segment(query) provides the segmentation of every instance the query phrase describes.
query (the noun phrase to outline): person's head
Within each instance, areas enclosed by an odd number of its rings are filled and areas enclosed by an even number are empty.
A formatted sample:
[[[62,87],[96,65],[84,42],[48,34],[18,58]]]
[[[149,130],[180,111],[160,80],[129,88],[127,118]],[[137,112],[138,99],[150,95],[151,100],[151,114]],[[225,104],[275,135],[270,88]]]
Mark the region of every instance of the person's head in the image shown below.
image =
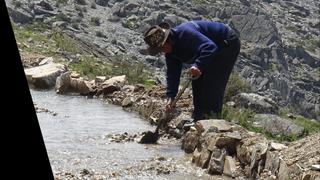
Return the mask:
[[[148,50],[149,54],[154,55],[159,53],[162,52],[168,53],[172,51],[172,48],[170,43],[168,37],[170,33],[170,26],[168,23],[164,22],[161,23],[153,26],[148,29],[144,34],[144,40],[149,47],[148,46]]]

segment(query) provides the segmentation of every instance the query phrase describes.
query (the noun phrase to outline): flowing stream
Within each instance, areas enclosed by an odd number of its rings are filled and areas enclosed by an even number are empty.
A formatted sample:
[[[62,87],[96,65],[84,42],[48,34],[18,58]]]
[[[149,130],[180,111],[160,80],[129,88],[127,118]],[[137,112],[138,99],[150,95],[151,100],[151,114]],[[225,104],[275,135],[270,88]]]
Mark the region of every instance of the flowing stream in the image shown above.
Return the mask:
[[[121,107],[109,104],[104,101],[97,99],[88,99],[82,96],[62,95],[57,94],[53,91],[38,91],[30,89],[34,104],[38,107],[50,110],[47,112],[36,112],[52,169],[56,179],[220,179],[216,177],[208,176],[203,169],[195,167],[190,160],[190,156],[186,155],[180,147],[181,145],[180,141],[174,140],[164,140],[155,145],[148,145],[140,144],[135,141],[118,142],[110,141],[109,137],[113,134],[138,134],[147,130],[152,130],[156,129],[145,121],[139,118],[137,114],[124,111]]]

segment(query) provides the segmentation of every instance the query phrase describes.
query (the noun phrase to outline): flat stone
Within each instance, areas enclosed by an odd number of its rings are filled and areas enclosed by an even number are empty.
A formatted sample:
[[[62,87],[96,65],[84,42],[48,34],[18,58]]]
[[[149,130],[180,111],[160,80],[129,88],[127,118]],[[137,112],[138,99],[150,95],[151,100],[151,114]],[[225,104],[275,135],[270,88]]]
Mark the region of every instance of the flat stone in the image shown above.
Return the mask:
[[[279,143],[271,142],[270,145],[270,149],[271,151],[276,150],[280,150],[285,149],[288,147],[286,145]]]
[[[235,159],[230,156],[226,156],[225,159],[224,163],[224,167],[223,174],[224,174],[231,177],[235,177],[236,170],[236,166]]]
[[[218,132],[231,132],[232,130],[232,128],[231,123],[225,120],[217,119],[211,119],[207,120],[202,120],[198,121],[203,127],[206,131],[210,129],[210,128],[214,128],[217,129]]]

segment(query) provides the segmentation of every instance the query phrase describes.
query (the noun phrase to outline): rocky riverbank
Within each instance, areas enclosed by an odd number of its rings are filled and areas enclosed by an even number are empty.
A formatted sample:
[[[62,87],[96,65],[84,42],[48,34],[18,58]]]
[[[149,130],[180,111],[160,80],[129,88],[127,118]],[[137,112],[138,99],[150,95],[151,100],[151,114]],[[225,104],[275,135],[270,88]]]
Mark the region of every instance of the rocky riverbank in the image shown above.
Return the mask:
[[[205,120],[200,121],[188,130],[182,128],[184,123],[189,120],[192,110],[192,96],[191,89],[187,89],[178,103],[167,129],[162,130],[162,138],[169,139],[175,139],[182,142],[181,148],[188,154],[193,156],[191,160],[196,166],[206,169],[207,174],[216,175],[222,175],[235,178],[272,179],[310,179],[314,180],[320,177],[320,173],[317,167],[320,163],[320,132],[315,134],[293,142],[284,142],[280,143],[274,140],[268,139],[264,134],[252,132],[239,125],[240,124],[238,120],[229,121],[221,119]],[[89,81],[83,79],[76,72],[70,72],[66,66],[62,66],[52,62],[44,63],[39,62],[43,65],[25,69],[31,87],[49,87],[54,88],[57,93],[66,94],[78,94],[93,98],[99,98],[113,104],[121,106],[126,110],[138,112],[144,119],[155,125],[158,121],[162,114],[161,110],[165,103],[165,88],[160,85],[156,85],[146,88],[143,84],[129,85],[125,76],[116,76],[111,78],[101,77],[97,77],[93,80]],[[272,101],[261,98],[257,95],[243,94],[235,97],[237,100],[232,105],[233,107],[244,108],[250,108],[258,113],[254,118],[256,123],[266,129],[277,136],[283,135],[290,136],[302,136],[305,128],[296,124],[288,118],[279,117],[271,112],[278,107],[274,106]],[[115,142],[128,141],[134,141],[142,135],[132,135],[124,133],[117,135],[109,135],[108,138]],[[247,97],[244,101],[243,96],[255,97],[251,99]],[[60,67],[64,67],[62,72]]]

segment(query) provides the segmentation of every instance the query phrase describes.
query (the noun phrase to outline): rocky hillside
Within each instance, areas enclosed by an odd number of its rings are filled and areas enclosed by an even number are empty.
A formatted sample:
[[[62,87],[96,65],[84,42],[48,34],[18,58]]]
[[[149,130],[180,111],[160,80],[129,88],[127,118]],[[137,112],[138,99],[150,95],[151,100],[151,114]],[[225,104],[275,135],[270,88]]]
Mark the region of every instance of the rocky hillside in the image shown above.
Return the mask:
[[[163,70],[165,69],[163,57],[154,57],[145,55],[143,49],[145,45],[142,39],[142,32],[149,26],[162,21],[167,21],[173,26],[187,20],[200,19],[210,19],[225,22],[240,32],[242,43],[241,54],[236,66],[235,71],[254,87],[253,91],[260,95],[271,99],[281,107],[287,107],[307,117],[320,120],[320,53],[319,10],[320,2],[309,0],[300,1],[296,0],[289,1],[285,0],[276,1],[270,0],[257,1],[239,0],[228,1],[198,0],[189,1],[185,0],[99,0],[55,0],[51,1],[41,0],[37,1],[17,0],[6,0],[9,13],[13,21],[20,24],[29,24],[35,22],[40,22],[46,24],[52,29],[61,29],[79,42],[82,47],[89,47],[95,51],[94,55],[108,62],[112,62],[114,56],[122,55],[127,57],[128,61],[132,63],[142,62],[148,64],[159,72],[156,76],[163,84]]]

